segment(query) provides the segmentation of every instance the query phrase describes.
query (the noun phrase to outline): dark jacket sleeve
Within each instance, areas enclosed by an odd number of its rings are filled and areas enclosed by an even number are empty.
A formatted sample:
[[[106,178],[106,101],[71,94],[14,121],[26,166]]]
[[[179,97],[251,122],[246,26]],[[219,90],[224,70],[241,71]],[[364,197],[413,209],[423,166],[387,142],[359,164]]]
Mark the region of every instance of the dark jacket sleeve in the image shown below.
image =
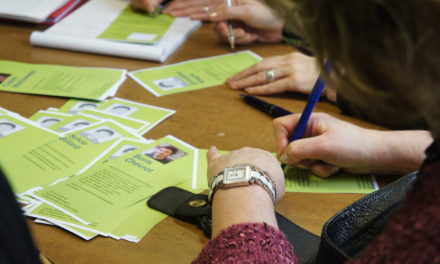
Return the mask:
[[[34,244],[29,230],[22,213],[15,199],[15,197],[3,173],[0,170],[0,263],[5,264],[14,264],[18,263],[23,264],[33,264],[40,263],[39,257],[39,253]]]

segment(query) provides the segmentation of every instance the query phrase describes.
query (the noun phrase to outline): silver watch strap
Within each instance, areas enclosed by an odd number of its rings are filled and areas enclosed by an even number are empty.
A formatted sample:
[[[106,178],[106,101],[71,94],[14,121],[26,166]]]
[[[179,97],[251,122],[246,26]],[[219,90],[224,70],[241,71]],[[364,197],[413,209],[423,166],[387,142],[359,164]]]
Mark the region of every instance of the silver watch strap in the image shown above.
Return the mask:
[[[266,172],[251,164],[244,164],[240,165],[233,166],[235,167],[242,166],[246,165],[251,167],[251,178],[248,184],[252,184],[254,183],[259,185],[265,189],[271,196],[272,201],[275,203],[277,194],[275,183],[271,177],[268,172]],[[217,173],[212,180],[209,191],[208,199],[212,202],[212,197],[218,187],[223,183],[224,175],[224,171]]]
[[[251,173],[252,179],[254,179],[260,181],[263,185],[268,190],[272,197],[271,197],[273,202],[277,201],[276,200],[276,190],[273,185],[273,183],[269,181],[267,177],[262,174],[262,172],[256,171],[252,171]]]

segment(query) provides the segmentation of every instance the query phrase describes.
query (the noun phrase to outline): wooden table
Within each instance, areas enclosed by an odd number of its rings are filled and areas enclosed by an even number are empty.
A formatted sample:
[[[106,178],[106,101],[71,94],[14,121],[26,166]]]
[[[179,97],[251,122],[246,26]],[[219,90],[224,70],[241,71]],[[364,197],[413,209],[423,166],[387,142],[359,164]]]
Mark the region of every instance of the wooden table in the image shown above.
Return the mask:
[[[131,79],[127,79],[118,92],[118,97],[177,110],[177,113],[146,134],[146,138],[156,139],[166,135],[171,134],[197,147],[204,148],[214,145],[223,150],[231,150],[247,146],[257,147],[276,152],[275,139],[273,135],[271,118],[243,103],[239,97],[239,92],[228,89],[225,85],[157,98]],[[201,231],[191,225],[168,217],[149,232],[140,243],[134,243],[99,237],[87,242],[62,229],[29,222],[40,251],[57,264],[124,263],[190,263],[197,255],[207,240]],[[45,30],[43,26],[32,25],[7,21],[0,21],[1,42],[0,59],[19,61],[29,63],[40,63],[81,66],[124,68],[130,70],[159,66],[160,63],[36,47],[31,46],[29,40],[30,33],[34,30]],[[316,234],[320,234],[321,229],[326,220],[338,211],[363,196],[359,194],[322,194],[288,193],[277,206],[277,211],[293,221]],[[205,24],[187,40],[184,44],[165,64],[169,64],[196,58],[225,54],[230,52],[228,46],[218,42],[209,24]],[[63,105],[67,99],[62,98],[0,92],[0,106],[28,117],[39,110]],[[264,99],[295,112],[301,112],[307,96],[291,93],[279,95],[269,96]],[[294,49],[284,44],[268,45],[256,44],[243,47],[238,47],[237,51],[249,49],[264,57],[289,53]],[[330,113],[342,119],[367,127],[375,126],[340,114],[336,106],[326,102],[321,102],[317,105],[316,110]]]

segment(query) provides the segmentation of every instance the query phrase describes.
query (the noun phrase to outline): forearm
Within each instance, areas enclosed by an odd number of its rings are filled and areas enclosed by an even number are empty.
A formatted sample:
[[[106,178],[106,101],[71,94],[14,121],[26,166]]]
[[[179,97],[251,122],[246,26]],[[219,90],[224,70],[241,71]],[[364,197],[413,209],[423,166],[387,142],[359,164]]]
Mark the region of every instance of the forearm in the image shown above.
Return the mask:
[[[409,130],[407,131],[377,131],[373,132],[376,140],[379,147],[374,161],[376,165],[375,171],[379,172],[405,174],[419,169],[425,158],[425,149],[431,144],[433,139],[428,131],[418,130]]]
[[[275,216],[273,203],[269,193],[261,187],[255,184],[250,186],[222,189],[218,189],[214,195],[212,211],[212,236],[214,237],[222,230],[235,224],[256,222],[260,223],[264,222],[276,228],[278,228]]]
[[[299,264],[293,248],[284,233],[278,230],[277,224],[274,212],[273,202],[269,195],[262,187],[255,185],[225,189],[220,189],[215,193],[213,202],[212,215],[213,224],[212,226],[213,238],[209,241],[193,264],[206,263],[284,263]]]

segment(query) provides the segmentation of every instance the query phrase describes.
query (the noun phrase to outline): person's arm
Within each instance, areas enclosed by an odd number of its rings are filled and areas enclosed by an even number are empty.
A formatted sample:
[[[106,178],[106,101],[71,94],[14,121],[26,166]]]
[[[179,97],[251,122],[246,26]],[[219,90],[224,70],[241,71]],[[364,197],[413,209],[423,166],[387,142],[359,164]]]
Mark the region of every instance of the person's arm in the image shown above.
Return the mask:
[[[219,189],[214,193],[212,203],[212,234],[213,238],[205,247],[194,263],[209,263],[215,260],[219,263],[229,262],[237,263],[245,260],[249,263],[255,262],[288,263],[298,263],[292,247],[283,233],[278,230],[272,198],[268,192],[260,186],[255,184],[247,186]],[[284,195],[284,176],[278,162],[271,153],[256,148],[244,148],[221,156],[215,147],[211,147],[208,153],[208,175],[212,176],[230,166],[245,163],[250,163],[268,171],[275,182],[277,193],[277,201]]]
[[[341,170],[353,173],[384,173],[405,174],[419,169],[425,157],[425,150],[432,141],[432,135],[427,131],[420,130],[398,131],[382,131],[362,128],[337,119],[325,114],[318,113],[311,116],[304,138],[289,143],[289,137],[299,119],[299,114],[274,119],[274,128],[278,143],[278,151],[281,162],[309,169],[315,174],[322,177],[327,177]]]

